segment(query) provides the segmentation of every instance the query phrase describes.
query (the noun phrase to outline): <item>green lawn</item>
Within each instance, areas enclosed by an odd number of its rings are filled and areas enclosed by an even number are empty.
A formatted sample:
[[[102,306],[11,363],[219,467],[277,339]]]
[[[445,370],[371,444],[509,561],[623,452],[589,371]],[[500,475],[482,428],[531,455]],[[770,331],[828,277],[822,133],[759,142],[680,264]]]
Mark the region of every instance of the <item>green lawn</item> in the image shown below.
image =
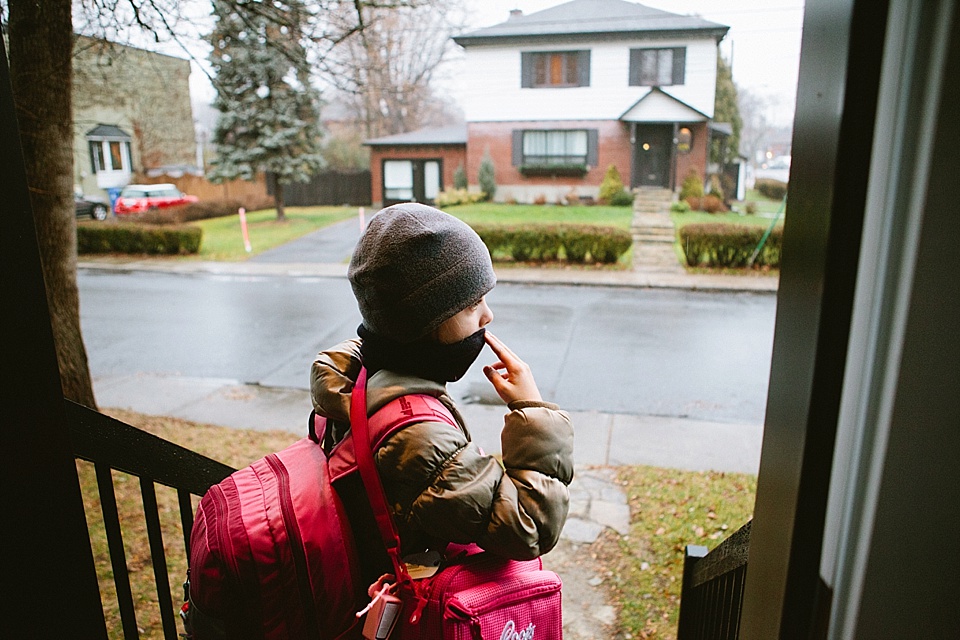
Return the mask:
[[[448,207],[445,211],[472,225],[477,224],[551,224],[566,223],[608,226],[629,229],[633,214],[631,207],[595,206],[569,206],[478,203]]]
[[[203,229],[203,241],[198,255],[179,259],[189,259],[209,261],[241,261],[326,226],[357,215],[357,207],[287,207],[286,212],[287,222],[276,222],[275,210],[270,209],[247,213],[248,232],[252,249],[251,254],[245,251],[239,216],[231,216],[192,222]],[[569,223],[614,226],[626,229],[630,226],[632,212],[630,207],[589,206],[513,205],[483,203],[450,207],[446,211],[470,224],[510,224],[529,223],[546,224]],[[374,210],[367,210],[367,216],[373,215]]]
[[[300,237],[316,230],[359,214],[357,207],[286,207],[286,222],[277,222],[275,209],[270,209],[246,213],[249,236],[252,252],[248,254],[245,250],[239,215],[191,222],[203,229],[203,238],[199,254],[189,258],[207,261],[240,261]]]
[[[764,215],[771,216],[775,215],[778,210],[780,210],[781,204],[781,200],[772,200],[761,194],[755,190],[751,189],[746,191],[746,196],[743,202],[738,204],[737,209],[744,212],[747,201],[755,204],[757,208],[757,215],[764,216]]]
[[[693,211],[683,213],[671,212],[671,217],[676,228],[678,229],[689,224],[720,223],[738,225],[758,226],[765,227],[769,226],[773,219],[756,215],[744,215],[734,212],[719,213],[715,214],[697,211]],[[780,220],[782,223],[782,215]]]
[[[751,519],[756,489],[756,476],[749,474],[710,472],[691,472],[644,466],[621,467],[619,478],[627,491],[631,515],[631,527],[629,536],[606,537],[601,544],[600,563],[612,577],[612,590],[620,606],[619,637],[675,640],[683,569],[684,547],[689,544],[702,545],[712,549]]]

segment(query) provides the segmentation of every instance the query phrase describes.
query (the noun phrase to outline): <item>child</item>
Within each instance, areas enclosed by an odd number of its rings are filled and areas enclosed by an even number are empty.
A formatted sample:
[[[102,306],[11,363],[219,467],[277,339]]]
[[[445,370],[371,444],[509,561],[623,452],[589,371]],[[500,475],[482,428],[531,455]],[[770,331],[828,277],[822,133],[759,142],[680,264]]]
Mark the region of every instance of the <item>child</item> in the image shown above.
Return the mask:
[[[512,559],[530,559],[554,548],[568,513],[568,487],[573,475],[572,451],[573,431],[568,416],[551,403],[543,402],[530,368],[485,328],[494,317],[484,297],[496,284],[489,253],[477,234],[460,220],[431,207],[410,203],[385,208],[371,219],[355,250],[347,273],[363,317],[358,336],[319,354],[312,367],[311,388],[315,411],[329,418],[327,448],[342,439],[349,427],[350,394],[362,363],[368,369],[367,408],[369,416],[399,395],[428,394],[437,397],[453,414],[461,429],[439,421],[411,424],[388,438],[373,455],[400,535],[403,556],[444,547],[447,542],[476,543],[487,551]],[[444,384],[460,379],[487,343],[498,359],[483,370],[508,408],[502,433],[502,464],[474,444]],[[361,573],[367,585],[392,569],[364,498],[359,478],[354,474],[339,487],[360,549]]]

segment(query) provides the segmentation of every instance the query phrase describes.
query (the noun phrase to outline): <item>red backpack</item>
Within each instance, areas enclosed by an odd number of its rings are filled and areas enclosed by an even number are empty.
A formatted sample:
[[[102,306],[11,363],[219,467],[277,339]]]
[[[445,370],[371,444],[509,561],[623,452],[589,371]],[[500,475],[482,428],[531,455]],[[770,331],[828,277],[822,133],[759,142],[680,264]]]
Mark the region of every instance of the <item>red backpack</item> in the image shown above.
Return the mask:
[[[352,638],[360,636],[356,611],[366,599],[366,584],[360,584],[354,537],[342,501],[332,482],[356,469],[354,445],[350,434],[326,455],[323,446],[327,420],[315,415],[311,436],[251,464],[211,487],[199,503],[190,539],[189,600],[182,613],[188,636],[201,640],[208,638]],[[371,433],[377,445],[392,433],[412,423],[430,420],[457,424],[447,408],[435,396],[411,395],[394,399],[370,418]]]
[[[412,581],[399,554],[399,541],[371,455],[389,435],[412,423],[438,420],[459,428],[451,413],[435,396],[407,395],[391,401],[367,420],[365,391],[366,371],[362,369],[353,393],[351,432],[327,454],[323,446],[327,420],[315,415],[311,435],[238,471],[208,490],[198,507],[192,532],[188,585],[189,599],[182,612],[187,637],[202,640],[217,638],[294,639],[360,639],[364,623],[355,613],[369,601],[366,584],[361,584],[356,545],[344,504],[333,482],[359,471],[398,580],[396,592],[403,604],[394,638],[486,638],[520,640],[561,638],[560,579],[553,572],[543,571],[540,560],[510,561],[482,552],[474,545],[448,549],[448,565],[432,578]],[[371,637],[386,638],[374,632]]]

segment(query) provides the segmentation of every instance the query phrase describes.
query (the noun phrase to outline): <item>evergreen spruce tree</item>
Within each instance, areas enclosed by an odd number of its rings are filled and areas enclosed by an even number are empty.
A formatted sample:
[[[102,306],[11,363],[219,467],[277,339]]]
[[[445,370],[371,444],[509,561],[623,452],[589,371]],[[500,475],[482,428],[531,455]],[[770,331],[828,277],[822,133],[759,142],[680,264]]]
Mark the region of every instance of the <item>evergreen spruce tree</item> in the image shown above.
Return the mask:
[[[737,88],[732,78],[732,69],[718,52],[717,63],[717,75],[714,114],[713,121],[720,123],[729,123],[732,128],[732,135],[725,141],[726,153],[724,157],[720,154],[723,146],[719,140],[714,140],[710,151],[711,161],[720,164],[726,164],[737,160],[739,152],[739,146],[742,123],[738,105]]]
[[[211,61],[216,77],[217,96],[214,103],[220,114],[214,134],[218,152],[210,177],[214,182],[238,178],[251,180],[261,171],[274,176],[274,194],[278,220],[284,220],[283,186],[292,182],[304,182],[323,165],[318,109],[319,93],[311,86],[306,55],[301,39],[301,27],[307,13],[298,0],[270,3],[253,2],[241,4],[222,0],[213,0],[216,25],[209,38],[213,48]]]
[[[478,173],[478,182],[481,190],[484,194],[484,200],[488,201],[492,201],[496,192],[495,169],[493,161],[488,151],[486,151],[482,158]]]

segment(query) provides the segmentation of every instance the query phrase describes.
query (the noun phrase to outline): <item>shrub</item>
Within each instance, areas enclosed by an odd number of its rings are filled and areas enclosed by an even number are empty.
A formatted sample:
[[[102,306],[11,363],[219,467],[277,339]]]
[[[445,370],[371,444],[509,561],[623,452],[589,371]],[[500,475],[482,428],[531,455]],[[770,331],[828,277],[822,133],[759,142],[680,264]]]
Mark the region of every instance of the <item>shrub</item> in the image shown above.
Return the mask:
[[[455,190],[468,190],[468,180],[464,166],[461,162],[455,170],[453,177],[453,186]]]
[[[757,204],[752,201],[747,201],[745,204],[745,213],[749,215],[755,215],[758,210]]]
[[[688,265],[693,266],[740,268],[746,267],[751,256],[760,242],[766,230],[760,227],[720,224],[691,224],[681,227],[679,233],[681,245],[684,251]],[[782,241],[782,226],[777,226],[767,239],[753,266],[779,267]]]
[[[721,202],[724,201],[724,191],[721,182],[720,176],[715,174],[710,176],[709,184],[710,184],[708,195],[717,197]]]
[[[624,192],[624,187],[621,175],[615,165],[611,164],[608,168],[599,189],[599,198],[601,202],[612,204],[612,199],[619,194]]]
[[[579,195],[575,189],[571,188],[564,197],[565,203],[569,205],[576,205],[580,204],[581,200]]]
[[[587,225],[535,225],[491,226],[477,225],[475,229],[495,259],[509,258],[519,262],[531,261],[535,262],[558,261],[563,253],[567,262],[582,263],[589,261],[613,264],[631,247],[633,237],[624,229]]]
[[[236,215],[243,203],[233,200],[212,200],[193,203],[186,205],[145,211],[127,218],[128,220],[139,223],[151,225],[174,225],[199,220]]]
[[[534,199],[534,204],[539,205],[545,205],[547,199],[545,194],[538,194]]]
[[[632,193],[622,189],[620,192],[614,194],[609,200],[609,204],[612,206],[632,206],[634,202],[634,196]]]
[[[480,164],[478,175],[478,181],[481,191],[486,195],[485,199],[489,201],[493,200],[496,192],[495,169],[494,164],[489,152],[485,152]]]
[[[756,179],[754,187],[756,190],[766,197],[773,200],[782,200],[787,192],[787,184],[777,180],[766,178]]]
[[[441,209],[462,204],[469,204],[479,202],[485,199],[485,194],[478,192],[470,192],[465,189],[453,189],[455,190],[442,191],[437,194],[434,200],[436,206]]]
[[[686,177],[683,181],[679,195],[679,200],[686,200],[691,197],[695,198],[699,198],[704,195],[703,184],[699,174],[696,170],[691,168]],[[696,211],[700,206],[692,207]]]
[[[701,198],[700,201],[701,210],[710,213],[727,212],[727,208],[721,198],[713,194],[709,194]]]
[[[691,207],[685,200],[679,200],[671,204],[670,211],[678,213],[686,213],[691,211]]]
[[[96,224],[82,223],[77,225],[78,254],[114,253],[137,254],[195,254],[199,252],[202,239],[202,231],[199,227],[190,225],[149,225],[126,222],[120,222],[115,224]]]
[[[688,210],[695,211],[701,210],[702,196],[688,196],[681,201],[688,207]]]

